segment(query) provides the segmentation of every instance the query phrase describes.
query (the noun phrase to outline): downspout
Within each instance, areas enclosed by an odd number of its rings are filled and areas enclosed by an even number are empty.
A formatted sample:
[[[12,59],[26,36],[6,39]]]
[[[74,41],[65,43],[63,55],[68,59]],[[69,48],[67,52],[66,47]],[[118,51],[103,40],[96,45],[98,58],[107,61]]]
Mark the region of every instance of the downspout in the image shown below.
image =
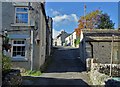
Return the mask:
[[[33,29],[31,29],[31,72],[33,69]]]
[[[30,30],[31,39],[30,43],[31,47],[31,61],[30,66],[31,72],[33,69],[33,29]],[[28,18],[29,16],[28,20],[28,24],[30,27],[30,15],[31,11],[30,2],[28,4],[29,11],[28,9],[28,16],[29,14]]]

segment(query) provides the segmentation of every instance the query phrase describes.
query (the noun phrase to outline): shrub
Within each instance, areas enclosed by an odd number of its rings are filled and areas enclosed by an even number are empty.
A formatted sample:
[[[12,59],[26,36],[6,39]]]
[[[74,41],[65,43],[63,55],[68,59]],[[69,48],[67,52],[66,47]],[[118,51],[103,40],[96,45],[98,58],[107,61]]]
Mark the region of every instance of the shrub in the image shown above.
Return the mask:
[[[4,55],[2,55],[2,71],[7,71],[11,69],[11,62],[10,58]]]
[[[26,72],[21,74],[24,76],[40,76],[42,74],[41,71],[37,70],[32,70],[34,71],[28,70],[26,71],[24,71]]]
[[[75,44],[76,45],[80,44],[80,38],[77,38],[77,40],[76,38],[74,42]]]

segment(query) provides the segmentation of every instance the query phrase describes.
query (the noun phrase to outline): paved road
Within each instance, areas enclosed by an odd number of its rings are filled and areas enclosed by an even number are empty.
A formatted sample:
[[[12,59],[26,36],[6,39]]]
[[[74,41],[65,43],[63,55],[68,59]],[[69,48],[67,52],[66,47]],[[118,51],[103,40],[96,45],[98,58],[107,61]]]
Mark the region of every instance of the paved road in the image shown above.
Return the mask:
[[[75,48],[65,47],[60,47],[59,49],[55,50],[54,54],[53,55],[53,60],[51,64],[49,66],[45,73],[44,72],[41,76],[37,77],[27,77],[31,80],[24,80],[23,84],[26,85],[34,85],[32,84],[37,85],[65,85],[63,86],[67,85],[71,85],[73,86],[73,85],[77,87],[79,85],[88,87],[90,87],[88,86],[93,84],[91,83],[88,75],[85,71],[84,67],[79,58],[79,49]]]

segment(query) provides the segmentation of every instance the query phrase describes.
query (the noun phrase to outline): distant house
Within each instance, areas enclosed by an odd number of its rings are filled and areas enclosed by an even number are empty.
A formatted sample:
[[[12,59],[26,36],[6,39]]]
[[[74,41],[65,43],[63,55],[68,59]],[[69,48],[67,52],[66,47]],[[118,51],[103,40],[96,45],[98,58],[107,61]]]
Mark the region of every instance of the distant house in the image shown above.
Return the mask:
[[[48,25],[48,22],[49,18],[47,18],[45,11],[45,3],[43,2],[33,2],[27,3],[11,2],[2,2],[2,26],[3,32],[6,31],[8,35],[10,40],[9,39],[9,44],[11,44],[11,49],[9,49],[8,54],[9,52],[12,62],[13,68],[17,68],[34,69],[40,69],[43,64],[44,64],[46,55],[46,49],[48,49],[50,54],[50,48],[51,48],[49,44],[51,39],[47,40],[46,38],[51,38],[51,25]],[[51,18],[50,20],[52,20]],[[48,33],[48,37],[47,35]]]
[[[54,39],[53,44],[55,46],[64,46],[65,44],[65,39],[69,34],[67,32],[63,31],[61,31],[61,33]]]
[[[120,32],[118,30],[108,29],[95,29],[91,30],[87,29],[83,29],[82,31],[81,29],[81,36],[80,40],[81,38],[80,47],[80,58],[84,64],[86,63],[86,59],[89,58],[97,58],[99,62],[99,63],[106,64],[110,64],[111,58],[111,54],[113,55],[112,58],[113,56],[112,60],[113,58],[113,63],[120,63]],[[113,53],[111,52],[112,50],[113,52]],[[113,44],[112,42],[113,39]],[[113,46],[113,50],[112,48]]]
[[[69,46],[76,47],[76,43],[75,42],[77,38],[76,33],[75,31],[70,34],[70,35],[65,38],[65,42],[66,46]]]

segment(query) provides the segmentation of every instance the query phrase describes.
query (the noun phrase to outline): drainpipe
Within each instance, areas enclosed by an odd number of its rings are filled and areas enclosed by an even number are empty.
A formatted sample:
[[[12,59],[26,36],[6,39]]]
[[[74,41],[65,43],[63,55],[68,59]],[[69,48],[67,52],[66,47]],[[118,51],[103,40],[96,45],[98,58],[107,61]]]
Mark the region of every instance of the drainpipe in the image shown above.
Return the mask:
[[[31,29],[31,72],[33,69],[33,29]]]
[[[31,63],[30,67],[31,71],[33,70],[33,29],[30,30],[31,39],[30,43],[31,47],[31,62],[30,65]],[[31,11],[30,2],[28,4],[29,11],[28,9],[28,16],[29,14],[28,19],[28,24],[30,28],[30,17],[31,19],[30,15]]]
[[[114,35],[112,35],[112,39],[111,48],[111,57],[110,70],[110,77],[112,77],[112,68],[113,56],[113,52],[114,40]]]

